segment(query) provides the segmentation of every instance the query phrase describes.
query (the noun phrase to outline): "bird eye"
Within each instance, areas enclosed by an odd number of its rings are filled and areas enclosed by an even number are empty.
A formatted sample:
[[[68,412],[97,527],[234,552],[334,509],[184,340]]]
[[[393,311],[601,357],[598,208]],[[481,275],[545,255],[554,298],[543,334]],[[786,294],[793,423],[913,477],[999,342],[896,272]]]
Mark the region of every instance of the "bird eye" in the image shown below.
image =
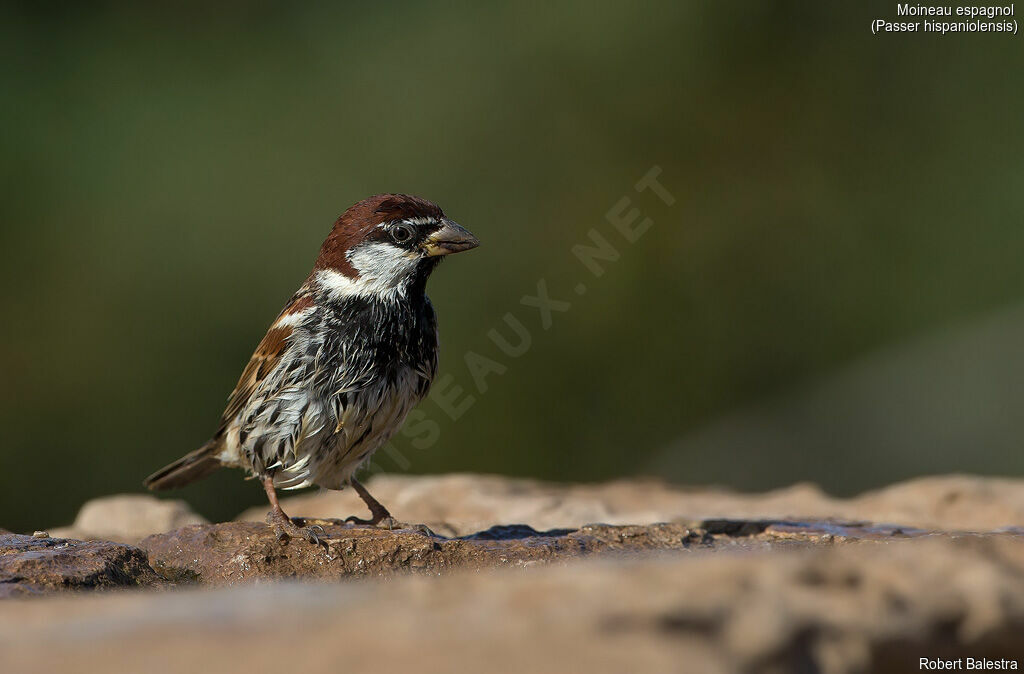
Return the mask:
[[[405,225],[398,225],[391,229],[391,236],[396,243],[403,243],[409,241],[413,236],[413,232],[411,228]]]

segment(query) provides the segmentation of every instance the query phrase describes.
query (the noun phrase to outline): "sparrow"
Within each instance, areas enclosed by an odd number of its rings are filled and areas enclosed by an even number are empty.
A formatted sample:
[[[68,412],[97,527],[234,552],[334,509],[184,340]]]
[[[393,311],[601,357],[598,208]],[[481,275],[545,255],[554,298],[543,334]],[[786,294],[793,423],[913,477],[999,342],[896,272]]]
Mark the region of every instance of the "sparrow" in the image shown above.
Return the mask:
[[[179,488],[226,466],[240,468],[262,483],[271,506],[268,520],[282,540],[298,536],[317,543],[315,527],[301,527],[283,512],[276,491],[315,486],[336,490],[351,486],[370,509],[371,518],[350,517],[346,521],[367,525],[394,524],[392,516],[355,477],[360,467],[396,433],[411,409],[427,395],[438,367],[438,337],[435,311],[425,291],[428,278],[445,256],[477,247],[480,241],[446,216],[438,206],[417,196],[384,193],[358,202],[339,216],[321,248],[311,273],[270,326],[241,375],[214,434],[208,443],[149,476],[143,483],[152,491]]]

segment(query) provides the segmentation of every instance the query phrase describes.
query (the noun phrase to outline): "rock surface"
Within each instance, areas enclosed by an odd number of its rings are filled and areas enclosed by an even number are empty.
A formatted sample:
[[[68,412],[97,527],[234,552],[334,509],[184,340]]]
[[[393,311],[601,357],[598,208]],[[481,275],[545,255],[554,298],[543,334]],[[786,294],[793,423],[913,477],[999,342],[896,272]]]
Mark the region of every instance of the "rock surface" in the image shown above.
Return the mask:
[[[563,486],[520,480],[458,475],[426,478],[381,477],[371,482],[371,490],[405,521],[425,522],[438,533],[413,529],[394,531],[324,522],[324,545],[295,540],[282,545],[263,522],[194,523],[129,545],[0,535],[0,596],[30,596],[50,592],[51,598],[0,602],[0,672],[50,672],[75,662],[75,671],[336,671],[340,669],[433,672],[483,671],[694,672],[917,672],[920,657],[1009,659],[1024,669],[1024,482],[958,476],[920,479],[849,499],[834,499],[807,485],[759,495],[667,486],[643,481]],[[345,492],[294,497],[284,503],[291,515],[340,516],[363,512],[361,502]],[[131,509],[106,508],[101,500],[89,506],[106,525],[137,537],[145,526],[125,527]],[[77,593],[72,599],[53,589],[171,586],[176,592]],[[259,508],[245,517],[263,520]]]
[[[188,504],[180,500],[162,500],[150,495],[138,494],[122,494],[92,500],[86,503],[80,510],[73,524],[67,527],[59,527],[48,529],[52,536],[85,540],[103,540],[132,543],[154,533],[163,532],[194,524],[207,523],[205,519],[192,511]]]
[[[298,578],[338,580],[351,576],[384,576],[407,572],[434,574],[459,569],[481,570],[506,566],[522,566],[537,562],[563,560],[600,552],[680,549],[691,543],[691,531],[680,525],[664,525],[621,527],[594,526],[572,531],[537,532],[526,527],[509,527],[482,533],[466,539],[449,539],[409,529],[391,531],[368,527],[324,525],[322,544],[316,545],[296,539],[283,546],[266,524],[243,522],[189,527],[143,540],[139,545],[148,553],[151,565],[163,577],[177,581],[193,580],[209,584],[230,584],[258,579]]]
[[[642,558],[595,558],[574,563],[447,575],[441,578],[406,576],[382,582],[320,584],[280,583],[166,593],[125,593],[84,598],[0,603],[0,671],[57,672],[74,662],[76,672],[301,671],[532,672],[560,671],[596,674],[626,672],[917,672],[919,657],[1009,658],[1024,667],[1024,544],[1014,536],[948,538],[929,537],[884,545],[856,545],[754,550],[732,555],[713,551]]]
[[[801,484],[761,494],[740,493],[720,488],[676,487],[652,480],[629,480],[593,485],[563,485],[493,476],[457,474],[440,476],[378,475],[369,481],[368,488],[403,521],[423,523],[444,536],[464,536],[498,525],[518,523],[542,530],[579,527],[583,523],[638,524],[672,521],[698,521],[711,518],[816,520],[831,519],[885,523],[930,530],[989,531],[1009,526],[1024,526],[1024,481],[966,476],[923,477],[848,499],[831,498],[814,485]],[[150,495],[118,495],[95,499],[85,504],[71,526],[47,529],[54,536],[87,540],[108,540],[135,544],[147,536],[207,521],[179,500],[162,500]],[[365,515],[365,505],[349,490],[338,492],[327,491],[283,499],[284,508],[293,516],[343,518],[351,514]],[[250,508],[237,519],[264,522],[266,507]]]
[[[539,530],[577,527],[584,523],[633,524],[683,520],[692,521],[715,518],[738,519],[840,520],[885,523],[927,530],[989,531],[1009,526],[1024,526],[1024,480],[997,479],[968,476],[922,477],[848,499],[829,497],[816,486],[803,484],[761,494],[740,493],[720,488],[675,487],[653,480],[630,480],[594,485],[563,485],[490,476],[457,474],[441,476],[379,475],[368,483],[368,489],[402,521],[425,523],[436,532],[452,536],[466,535],[498,524],[521,523]],[[356,495],[348,490],[339,492],[327,491],[285,499],[282,504],[290,515],[308,517],[345,517],[354,513],[365,517],[365,507]],[[267,511],[261,507],[244,512],[238,519],[262,521]]]
[[[836,523],[810,523],[739,520],[707,520],[696,526],[674,523],[646,525],[587,525],[580,528],[539,532],[525,525],[497,527],[455,539],[410,529],[390,531],[378,528],[324,523],[321,545],[315,545],[303,540],[292,540],[283,546],[266,524],[242,522],[192,526],[146,538],[138,545],[148,553],[150,563],[160,576],[172,581],[224,585],[263,579],[299,578],[335,581],[354,576],[387,576],[411,572],[432,575],[457,570],[482,570],[505,567],[524,567],[547,562],[562,562],[598,554],[636,555],[653,552],[723,549],[765,549],[864,541],[898,540],[923,534],[917,531]]]
[[[145,553],[135,547],[109,542],[90,542],[9,534],[0,535],[0,598],[32,595],[54,590],[75,590],[126,587],[151,586],[159,580],[149,565]]]

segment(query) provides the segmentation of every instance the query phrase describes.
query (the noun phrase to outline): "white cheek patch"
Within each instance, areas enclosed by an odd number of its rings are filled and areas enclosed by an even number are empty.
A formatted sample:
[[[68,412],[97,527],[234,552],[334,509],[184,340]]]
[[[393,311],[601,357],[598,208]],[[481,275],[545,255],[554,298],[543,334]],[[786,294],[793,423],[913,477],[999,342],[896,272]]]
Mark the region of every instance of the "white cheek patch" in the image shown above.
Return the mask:
[[[371,243],[357,246],[348,253],[348,258],[353,267],[358,271],[360,280],[365,280],[377,283],[382,283],[393,286],[408,280],[415,270],[420,260],[419,256],[403,249],[387,243]]]
[[[420,256],[387,243],[371,243],[360,245],[351,250],[347,256],[350,263],[358,272],[358,277],[354,279],[332,270],[321,270],[316,277],[320,285],[337,297],[372,294],[385,296],[399,294],[404,294],[408,282],[412,277],[421,259]]]

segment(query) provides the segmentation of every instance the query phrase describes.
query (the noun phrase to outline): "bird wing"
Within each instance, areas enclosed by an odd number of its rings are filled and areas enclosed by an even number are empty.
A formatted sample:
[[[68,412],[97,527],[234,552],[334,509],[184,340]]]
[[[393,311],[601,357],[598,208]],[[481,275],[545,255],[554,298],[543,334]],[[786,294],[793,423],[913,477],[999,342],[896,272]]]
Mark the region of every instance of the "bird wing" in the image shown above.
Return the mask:
[[[279,366],[289,347],[297,316],[311,307],[313,303],[311,290],[304,285],[291,299],[274,321],[256,348],[230,396],[217,433],[218,437],[224,434],[231,423],[250,407],[255,400],[261,397],[257,395],[269,377]]]

